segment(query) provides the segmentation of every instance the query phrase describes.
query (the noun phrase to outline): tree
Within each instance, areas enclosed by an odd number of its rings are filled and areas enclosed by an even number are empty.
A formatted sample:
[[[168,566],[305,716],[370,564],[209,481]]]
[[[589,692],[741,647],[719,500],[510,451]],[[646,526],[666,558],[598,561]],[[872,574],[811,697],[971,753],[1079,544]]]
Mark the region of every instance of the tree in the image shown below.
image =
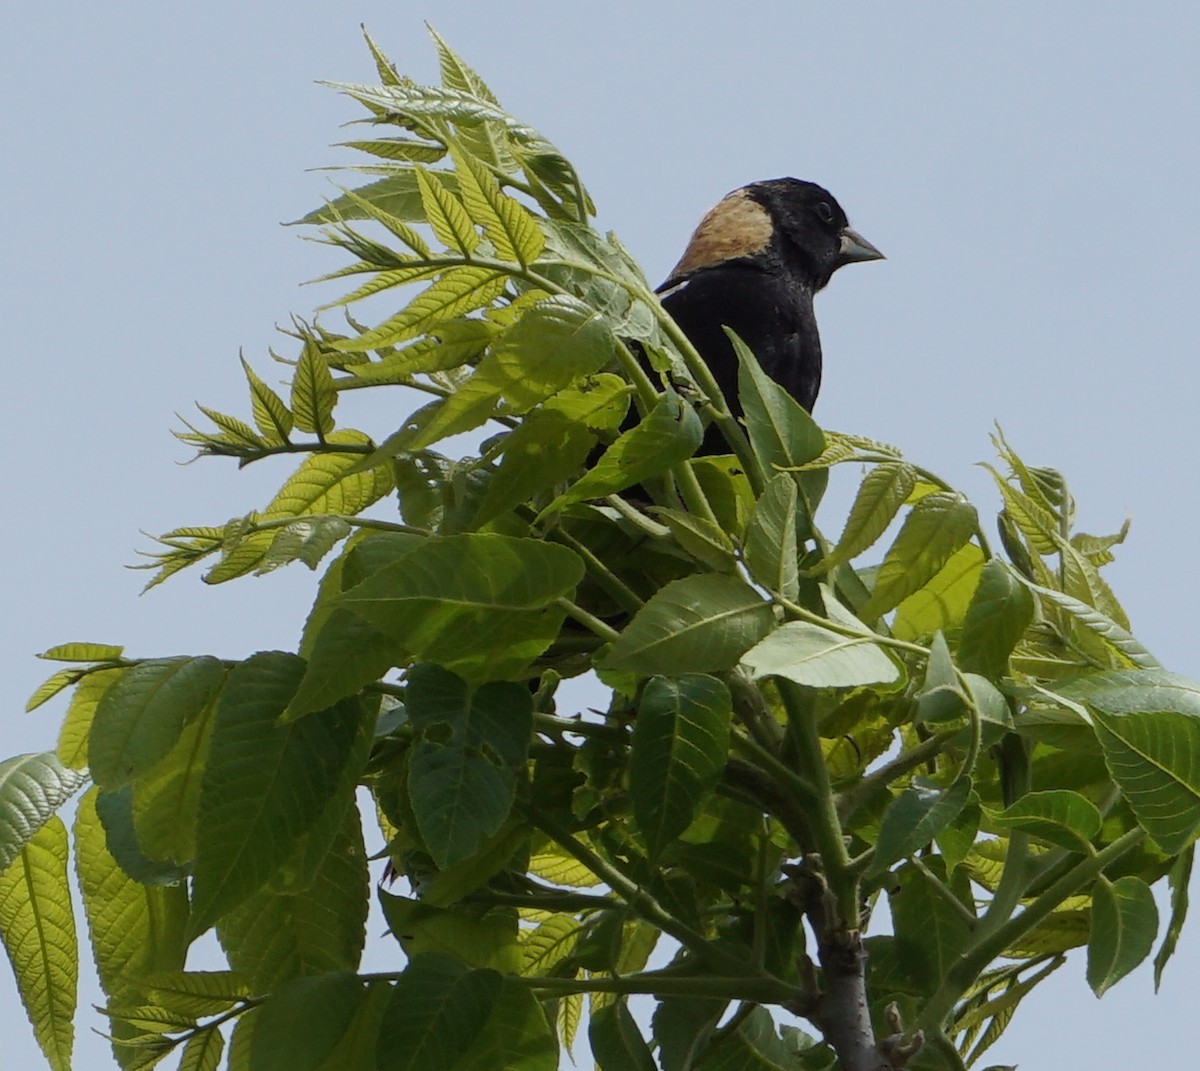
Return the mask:
[[[265,509],[224,525],[183,527],[160,537],[151,585],[196,564],[213,584],[298,562],[326,568],[296,652],[259,652],[233,664],[206,656],[128,657],[119,646],[69,643],[43,655],[65,664],[29,702],[71,692],[57,749],[0,765],[0,926],[35,1033],[54,1068],[69,1064],[77,954],[66,869],[72,853],[118,1062],[141,1069],[178,1050],[184,1067],[217,1067],[230,1026],[230,1068],[554,1068],[583,1021],[602,1069],[661,1068],[958,1068],[978,1060],[1035,985],[1086,944],[1089,984],[1100,994],[1151,953],[1160,924],[1149,886],[1166,878],[1175,896],[1155,966],[1161,975],[1184,920],[1193,841],[1200,830],[1200,685],[1166,672],[1135,638],[1101,571],[1126,531],[1101,538],[1074,531],[1072,495],[1059,472],[1027,465],[997,433],[1000,556],[971,505],[945,482],[880,442],[822,430],[740,350],[741,425],[621,244],[591,229],[592,204],[574,168],[538,133],[505,113],[481,79],[435,36],[443,85],[425,88],[400,77],[371,41],[380,86],[341,86],[383,131],[351,144],[374,157],[371,180],[305,217],[349,262],[335,274],[364,280],[336,305],[394,303],[377,327],[295,321],[287,400],[246,364],[253,422],[205,409],[210,425],[180,435],[202,453],[250,461],[289,452],[303,460]],[[394,973],[359,976],[370,875],[363,823],[377,822],[407,894],[377,891],[399,948]],[[400,385],[430,399],[381,438],[334,424],[341,392]],[[839,539],[825,539],[817,517],[830,468],[847,463],[867,469]],[[594,671],[610,696],[604,712],[563,709],[560,681]],[[230,964],[226,972],[186,970],[188,944],[214,927]],[[730,456],[693,458],[706,419],[722,428]],[[489,434],[461,461],[435,449],[452,435]],[[627,1006],[638,993],[655,999],[650,1043]],[[70,832],[55,812],[82,791]],[[878,567],[854,564],[887,538]]]

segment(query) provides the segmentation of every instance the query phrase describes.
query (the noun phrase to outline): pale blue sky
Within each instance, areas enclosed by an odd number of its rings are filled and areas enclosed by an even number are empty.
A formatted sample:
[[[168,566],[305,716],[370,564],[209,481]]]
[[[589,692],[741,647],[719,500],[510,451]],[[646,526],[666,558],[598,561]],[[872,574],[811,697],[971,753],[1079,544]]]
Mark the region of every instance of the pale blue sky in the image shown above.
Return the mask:
[[[577,164],[610,226],[658,280],[674,262],[699,214],[733,186],[786,173],[825,183],[888,261],[843,271],[818,302],[827,373],[816,416],[826,425],[894,442],[993,509],[996,500],[981,469],[994,419],[1029,461],[1065,470],[1090,531],[1113,531],[1131,513],[1133,533],[1108,574],[1142,638],[1169,667],[1200,677],[1191,612],[1199,597],[1196,419],[1200,267],[1200,9],[1193,3],[828,4],[802,3],[331,3],[215,0],[202,4],[45,2],[10,6],[0,44],[1,194],[7,210],[0,295],[6,341],[0,645],[3,755],[52,746],[59,708],[23,716],[23,700],[50,668],[31,654],[66,639],[125,643],[135,655],[208,652],[231,657],[293,643],[314,579],[298,569],[211,589],[187,575],[138,600],[143,574],[124,571],[147,531],[221,521],[262,504],[285,474],[284,466],[178,465],[189,454],[167,434],[195,400],[233,413],[245,411],[238,347],[264,372],[274,324],[310,311],[317,295],[297,285],[335,265],[327,252],[277,224],[310,209],[331,187],[310,168],[348,160],[337,125],[360,112],[313,80],[371,80],[357,25],[363,21],[403,70],[429,81],[436,67],[420,21],[427,18],[486,77],[509,109],[548,134]],[[1083,985],[1081,956],[1043,988],[987,1058],[1036,1071],[1177,1063],[1189,1049],[1200,966],[1200,921],[1185,936],[1157,1000],[1144,968],[1098,1002]],[[5,969],[0,970],[0,1071],[39,1064]],[[363,425],[384,434],[404,415],[401,402],[360,404]],[[109,1067],[108,1047],[84,1028],[76,1066]]]

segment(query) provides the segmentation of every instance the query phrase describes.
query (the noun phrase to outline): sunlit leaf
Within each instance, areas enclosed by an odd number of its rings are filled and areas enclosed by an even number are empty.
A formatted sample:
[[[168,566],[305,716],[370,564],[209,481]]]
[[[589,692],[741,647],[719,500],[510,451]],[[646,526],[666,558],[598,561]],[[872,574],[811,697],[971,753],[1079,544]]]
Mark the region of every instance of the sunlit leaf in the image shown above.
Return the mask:
[[[1153,895],[1148,885],[1139,877],[1128,875],[1111,882],[1101,876],[1093,888],[1091,933],[1088,948],[1087,981],[1098,998],[1142,962],[1151,951],[1158,927],[1158,913]]]

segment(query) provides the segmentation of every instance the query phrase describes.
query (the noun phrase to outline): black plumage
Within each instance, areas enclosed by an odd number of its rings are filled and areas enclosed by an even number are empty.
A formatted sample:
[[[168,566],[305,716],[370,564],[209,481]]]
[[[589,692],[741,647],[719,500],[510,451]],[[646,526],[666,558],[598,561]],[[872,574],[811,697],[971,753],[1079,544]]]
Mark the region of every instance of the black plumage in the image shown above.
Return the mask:
[[[812,301],[838,268],[852,262],[881,259],[884,254],[850,228],[845,212],[829,192],[817,184],[791,177],[752,183],[728,194],[701,220],[678,264],[658,290],[663,304],[709,366],[735,417],[742,413],[737,394],[737,359],[722,327],[729,326],[745,341],[767,373],[809,411],[813,407],[821,383],[822,353]],[[699,454],[728,452],[728,447],[716,428],[710,428]]]

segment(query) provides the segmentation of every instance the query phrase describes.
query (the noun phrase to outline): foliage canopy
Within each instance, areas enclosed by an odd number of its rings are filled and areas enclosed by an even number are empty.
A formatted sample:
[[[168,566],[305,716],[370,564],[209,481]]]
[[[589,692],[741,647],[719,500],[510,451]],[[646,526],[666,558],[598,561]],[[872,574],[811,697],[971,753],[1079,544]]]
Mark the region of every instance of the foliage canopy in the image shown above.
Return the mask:
[[[325,571],[295,652],[263,651],[233,663],[206,656],[129,657],[118,645],[67,643],[42,655],[63,664],[28,704],[71,693],[57,749],[0,763],[0,928],[37,1039],[54,1069],[70,1065],[78,954],[66,869],[73,858],[117,1061],[131,1071],[178,1052],[184,1069],[409,1069],[552,1071],[583,1023],[602,1071],[970,1066],[998,1038],[1021,1000],[1075,948],[1086,946],[1088,984],[1100,995],[1152,952],[1160,926],[1150,885],[1166,878],[1175,895],[1154,965],[1159,977],[1179,936],[1200,813],[1200,685],[1165,671],[1137,639],[1101,572],[1124,537],[1081,534],[1063,476],[1025,463],[997,434],[1000,555],[964,496],[884,443],[822,429],[738,347],[744,423],[733,420],[709,373],[617,239],[591,229],[592,204],[573,166],[540,134],[506,114],[482,80],[435,34],[443,84],[428,88],[400,76],[370,40],[380,84],[334,86],[366,108],[367,181],[304,217],[346,260],[345,331],[297,320],[282,394],[245,363],[251,420],[202,409],[210,424],[180,434],[202,453],[249,462],[287,452],[303,459],[269,504],[224,525],[182,527],[160,537],[151,585],[198,564],[213,584],[299,562]],[[358,975],[371,884],[363,824],[376,822],[407,894],[377,889],[398,952],[393,973]],[[428,401],[380,436],[337,424],[343,392],[398,386],[422,392]],[[865,471],[840,537],[823,536],[817,514],[831,467]],[[606,711],[563,709],[560,681],[594,671],[612,698]],[[229,969],[187,970],[188,945],[214,927]],[[722,428],[730,456],[694,458],[706,420]],[[656,999],[649,1042],[627,1006],[636,993]],[[478,451],[455,459],[446,440],[475,431]],[[350,311],[363,301],[388,313],[368,327]],[[55,812],[82,789],[70,831]],[[891,534],[876,566],[855,564]]]

